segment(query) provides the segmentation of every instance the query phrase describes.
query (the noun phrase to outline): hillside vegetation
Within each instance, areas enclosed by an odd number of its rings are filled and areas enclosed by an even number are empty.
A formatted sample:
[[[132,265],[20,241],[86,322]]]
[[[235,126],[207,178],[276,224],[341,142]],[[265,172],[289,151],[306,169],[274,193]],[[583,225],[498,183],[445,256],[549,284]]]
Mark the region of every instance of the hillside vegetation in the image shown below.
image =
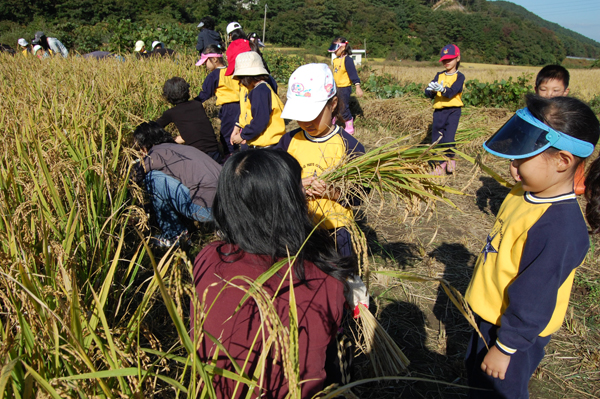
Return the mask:
[[[0,41],[14,45],[19,37],[31,38],[36,30],[44,30],[47,34],[57,36],[70,48],[83,53],[100,49],[123,52],[131,50],[136,40],[161,40],[171,47],[193,49],[197,32],[196,25],[203,16],[211,15],[216,19],[219,32],[224,32],[228,22],[238,20],[247,32],[262,32],[264,5],[268,3],[266,35],[267,42],[287,46],[304,47],[315,53],[323,53],[327,45],[335,36],[345,36],[357,49],[366,46],[370,56],[392,59],[435,60],[440,48],[449,42],[459,44],[465,59],[472,62],[499,63],[521,65],[538,65],[561,62],[567,55],[597,58],[600,54],[600,44],[538,17],[509,3],[478,0],[447,1],[443,4],[429,0],[268,0],[248,1],[224,0],[219,2],[179,0],[110,0],[94,2],[87,0],[29,0],[23,1],[10,0],[0,3]]]
[[[552,22],[546,21],[523,7],[507,1],[495,1],[494,5],[498,7],[502,12],[501,16],[512,13],[532,22],[541,27],[550,30],[559,37],[567,52],[567,56],[587,57],[598,58],[600,43],[585,36]]]

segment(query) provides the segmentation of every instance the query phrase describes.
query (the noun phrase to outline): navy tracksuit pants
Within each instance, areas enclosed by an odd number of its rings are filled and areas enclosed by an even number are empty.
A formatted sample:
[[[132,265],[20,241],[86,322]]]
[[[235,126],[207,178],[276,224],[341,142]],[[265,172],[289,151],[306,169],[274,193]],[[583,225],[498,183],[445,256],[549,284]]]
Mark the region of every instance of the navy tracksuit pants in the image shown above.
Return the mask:
[[[545,354],[544,348],[550,340],[550,336],[544,337],[538,337],[530,348],[524,351],[518,351],[512,355],[504,380],[489,376],[481,370],[481,364],[488,353],[483,341],[474,330],[467,349],[465,360],[469,386],[478,390],[473,389],[469,390],[469,399],[529,399],[528,386],[529,381]],[[478,327],[490,348],[494,346],[497,336],[497,331],[499,327],[476,316]]]
[[[343,107],[340,112],[345,122],[350,121],[353,117],[350,111],[349,104],[352,91],[352,86],[346,87],[337,87],[338,98],[342,101]]]
[[[221,142],[226,155],[229,154],[233,154],[234,150],[234,146],[230,142],[231,133],[235,127],[235,123],[238,122],[240,114],[240,106],[239,102],[233,102],[231,103],[226,103],[221,106],[218,117],[221,121],[220,136],[221,134]]]
[[[438,145],[444,145],[447,147],[454,147],[454,144],[445,144],[448,143],[452,143],[455,141],[455,137],[461,114],[461,107],[447,107],[449,108],[434,109],[432,129],[432,143],[435,143],[439,139]],[[454,157],[455,154],[451,151],[447,151],[447,157]]]

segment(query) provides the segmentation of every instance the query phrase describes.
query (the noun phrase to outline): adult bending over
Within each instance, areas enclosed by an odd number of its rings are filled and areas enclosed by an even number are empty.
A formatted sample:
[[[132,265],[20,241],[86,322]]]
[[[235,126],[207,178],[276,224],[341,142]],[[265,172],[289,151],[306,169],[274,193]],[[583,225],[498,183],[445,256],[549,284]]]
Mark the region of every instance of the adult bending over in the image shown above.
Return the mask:
[[[52,37],[48,37],[41,31],[35,32],[35,36],[32,42],[35,45],[39,45],[43,48],[45,52],[48,52],[52,55],[56,55],[60,54],[62,57],[67,58],[69,53],[68,51],[61,41],[56,38]]]
[[[301,180],[301,167],[293,157],[285,152],[266,149],[259,151],[247,151],[234,154],[224,165],[213,206],[213,211],[218,234],[222,240],[210,244],[197,256],[194,266],[194,284],[199,297],[205,300],[201,305],[208,313],[202,321],[204,330],[216,337],[241,367],[249,354],[249,360],[245,372],[252,376],[263,350],[261,337],[251,346],[261,323],[261,315],[254,300],[247,300],[237,312],[245,292],[229,285],[208,312],[208,309],[221,289],[227,286],[226,281],[238,276],[255,279],[270,268],[276,261],[287,258],[288,254],[299,254],[293,266],[294,293],[297,305],[300,380],[308,381],[301,385],[302,398],[310,398],[323,388],[326,376],[326,351],[340,324],[344,303],[345,281],[356,270],[356,264],[352,257],[341,258],[337,253],[332,238],[325,230],[318,229],[313,232],[314,225],[308,215],[306,200]],[[266,361],[260,393],[265,398],[284,398],[289,390],[284,374],[281,356],[270,352]],[[285,326],[289,326],[289,278],[281,280],[288,266],[284,267],[262,285],[271,296],[282,285],[274,303],[278,315]],[[216,376],[213,382],[219,398],[245,397],[247,390],[241,387],[234,396],[235,381]],[[217,349],[210,339],[206,338],[199,344],[199,357],[205,361],[211,361]],[[219,351],[216,366],[234,371],[232,364],[223,351]],[[192,314],[198,317],[202,312],[196,308]],[[246,285],[240,280],[234,280],[236,285]]]
[[[148,192],[151,197],[157,221],[162,233],[156,240],[156,244],[160,246],[171,246],[181,234],[185,233],[184,220],[188,219],[204,222],[212,221],[211,209],[216,191],[221,166],[206,154],[192,146],[180,145],[175,142],[171,135],[154,122],[146,122],[139,125],[134,132],[135,145],[145,154],[142,162],[144,181]]]

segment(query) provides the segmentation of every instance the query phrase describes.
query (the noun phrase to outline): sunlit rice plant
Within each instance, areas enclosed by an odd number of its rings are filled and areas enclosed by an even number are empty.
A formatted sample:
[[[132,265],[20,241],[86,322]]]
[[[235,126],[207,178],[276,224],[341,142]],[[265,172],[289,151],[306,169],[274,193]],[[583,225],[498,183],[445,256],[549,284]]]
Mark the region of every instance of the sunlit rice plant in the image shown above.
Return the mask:
[[[341,191],[342,197],[357,197],[361,199],[364,206],[370,206],[373,195],[377,195],[389,201],[394,201],[405,204],[405,213],[419,212],[422,204],[434,206],[436,201],[444,202],[452,207],[456,207],[447,194],[461,195],[461,191],[446,186],[440,176],[434,176],[430,174],[430,162],[440,162],[446,160],[444,149],[439,147],[407,144],[407,137],[404,136],[372,150],[358,157],[350,157],[343,160],[337,165],[321,175],[321,179],[331,184]]]

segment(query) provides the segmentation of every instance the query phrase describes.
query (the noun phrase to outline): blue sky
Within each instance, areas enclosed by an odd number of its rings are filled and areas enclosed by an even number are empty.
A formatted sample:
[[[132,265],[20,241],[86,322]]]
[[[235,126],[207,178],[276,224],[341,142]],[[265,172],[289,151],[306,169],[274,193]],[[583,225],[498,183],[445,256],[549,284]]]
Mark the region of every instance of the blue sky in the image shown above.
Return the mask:
[[[548,21],[554,22],[564,27],[572,30],[597,41],[600,42],[600,0],[567,0],[563,1],[559,0],[506,0],[521,6],[534,13],[540,17]]]

